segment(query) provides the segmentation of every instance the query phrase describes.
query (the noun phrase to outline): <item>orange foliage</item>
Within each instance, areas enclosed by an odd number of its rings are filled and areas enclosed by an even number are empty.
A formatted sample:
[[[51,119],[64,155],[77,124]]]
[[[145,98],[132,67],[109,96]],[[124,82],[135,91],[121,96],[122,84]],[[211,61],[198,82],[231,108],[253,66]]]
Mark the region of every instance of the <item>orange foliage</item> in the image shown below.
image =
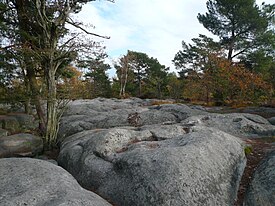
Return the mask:
[[[59,93],[61,97],[66,98],[72,99],[83,98],[84,92],[86,90],[85,86],[86,88],[85,82],[83,82],[81,78],[82,76],[82,72],[80,71],[75,67],[71,66],[67,66],[66,71],[66,72],[70,74],[68,77],[62,77],[60,83],[59,81],[58,87]]]
[[[190,94],[187,96],[192,96],[192,92],[197,94],[192,97],[199,96],[199,100],[203,97],[205,101],[212,100],[218,102],[230,104],[236,102],[246,102],[261,103],[265,101],[270,97],[272,89],[271,90],[271,85],[264,81],[262,75],[254,73],[246,69],[243,65],[237,64],[231,62],[226,59],[218,57],[211,57],[207,68],[203,74],[197,75],[201,78],[196,78],[194,82],[189,76],[189,81],[186,88]]]

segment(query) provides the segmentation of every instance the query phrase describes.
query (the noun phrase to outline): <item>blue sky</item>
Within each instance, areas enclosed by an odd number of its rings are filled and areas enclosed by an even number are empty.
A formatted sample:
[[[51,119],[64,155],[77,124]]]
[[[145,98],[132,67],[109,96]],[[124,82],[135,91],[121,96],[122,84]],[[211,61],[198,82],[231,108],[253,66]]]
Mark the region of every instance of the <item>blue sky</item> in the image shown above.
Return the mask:
[[[181,44],[182,40],[189,42],[200,34],[211,35],[197,20],[197,13],[206,13],[206,0],[120,0],[116,0],[112,3],[103,0],[90,3],[84,6],[82,10],[76,17],[85,23],[91,24],[96,27],[91,31],[101,35],[111,36],[110,40],[96,39],[94,40],[103,41],[106,47],[106,51],[110,57],[108,60],[111,63],[115,62],[119,57],[127,53],[127,50],[131,50],[145,53],[152,57],[157,58],[160,63],[170,67],[173,72],[174,67],[171,61],[175,55],[181,48]],[[265,3],[273,3],[273,0],[266,0]],[[110,71],[110,76],[114,76],[114,71]],[[256,0],[259,5],[264,1]]]

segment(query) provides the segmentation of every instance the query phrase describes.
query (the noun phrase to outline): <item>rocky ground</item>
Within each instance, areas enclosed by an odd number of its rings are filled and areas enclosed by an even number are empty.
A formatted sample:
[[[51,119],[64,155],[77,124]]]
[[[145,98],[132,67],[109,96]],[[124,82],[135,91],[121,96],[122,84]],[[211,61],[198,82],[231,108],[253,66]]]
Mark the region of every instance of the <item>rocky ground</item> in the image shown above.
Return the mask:
[[[32,169],[32,164],[45,169],[30,173],[28,169],[20,169],[19,159],[9,158],[0,159],[0,175],[5,178],[0,179],[0,185],[10,185],[8,191],[0,195],[0,204],[9,205],[19,204],[38,205],[44,204],[89,205],[110,205],[99,197],[95,193],[114,205],[248,205],[274,205],[274,182],[268,179],[275,179],[274,168],[274,140],[275,132],[274,119],[275,109],[269,108],[249,108],[234,110],[226,108],[210,108],[165,102],[154,100],[143,100],[135,98],[123,100],[98,98],[93,100],[77,100],[70,103],[61,120],[59,135],[60,152],[57,150],[39,157],[41,143],[35,137],[28,134],[31,120],[25,126],[22,120],[24,115],[14,118],[15,114],[1,116],[2,128],[0,132],[0,157],[38,157],[44,159],[56,158],[57,162],[51,161],[59,166],[39,160],[25,159],[22,164]],[[56,178],[66,175],[66,169],[72,176],[68,179],[64,180],[65,184],[60,191],[50,192],[52,177],[46,175],[49,170],[56,171]],[[84,188],[94,192],[89,192],[83,189],[82,201],[74,200],[80,198],[76,183],[68,183],[75,179]],[[12,169],[24,172],[24,178],[20,179],[20,174],[15,173],[16,179],[10,177]],[[37,187],[33,200],[29,200],[37,184],[42,186]],[[22,181],[27,187],[17,187]],[[19,128],[26,133],[17,134]],[[63,193],[71,195],[61,198]],[[15,127],[10,133],[9,127]],[[61,171],[59,165],[65,169]],[[17,194],[15,199],[12,193]],[[33,178],[38,176],[43,179]]]
[[[248,144],[246,145],[251,145],[252,150],[250,151],[246,154],[247,162],[239,187],[237,199],[235,203],[235,206],[239,206],[243,205],[245,193],[249,187],[253,178],[253,176],[255,172],[263,160],[266,159],[270,152],[275,151],[275,137],[268,137],[270,138],[263,137],[265,138],[253,139],[248,139],[244,141]]]

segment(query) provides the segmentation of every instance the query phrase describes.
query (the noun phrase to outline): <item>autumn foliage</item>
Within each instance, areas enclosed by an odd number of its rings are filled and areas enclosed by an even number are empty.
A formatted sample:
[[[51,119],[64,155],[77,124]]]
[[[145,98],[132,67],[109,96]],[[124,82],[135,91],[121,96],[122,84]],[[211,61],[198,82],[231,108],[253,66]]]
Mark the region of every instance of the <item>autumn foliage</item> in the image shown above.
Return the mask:
[[[85,86],[84,82],[81,80],[82,74],[77,68],[69,65],[60,76],[58,86],[57,84],[58,90],[59,98],[71,99],[75,99],[82,98],[84,94],[83,94],[86,89]]]
[[[189,75],[186,79],[186,84],[183,95],[184,97],[194,101],[205,101],[208,103],[212,101],[217,103],[224,104],[257,103],[266,101],[270,97],[272,90],[271,85],[264,81],[261,75],[252,72],[247,69],[242,65],[237,63],[233,63],[224,58],[218,57],[211,57],[205,70],[200,73],[195,71]]]

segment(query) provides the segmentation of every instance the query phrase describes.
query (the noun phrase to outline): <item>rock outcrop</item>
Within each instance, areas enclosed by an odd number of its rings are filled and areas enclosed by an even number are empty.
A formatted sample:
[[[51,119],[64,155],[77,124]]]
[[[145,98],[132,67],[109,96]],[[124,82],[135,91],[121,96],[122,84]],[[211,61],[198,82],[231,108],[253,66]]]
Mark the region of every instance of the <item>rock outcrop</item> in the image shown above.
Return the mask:
[[[157,125],[147,126],[138,129],[132,128],[119,128],[85,131],[74,135],[70,137],[64,142],[57,162],[73,175],[83,187],[93,190],[116,205],[149,205],[153,206],[184,205],[233,205],[241,175],[245,166],[245,158],[242,146],[240,140],[230,135],[218,130],[199,126],[189,128],[187,131],[186,126],[178,124],[170,128],[166,125],[161,126],[157,131]]]
[[[59,135],[60,139],[62,139],[79,132],[87,130],[103,128],[111,128],[125,126],[139,126],[163,123],[164,122],[168,122],[177,123],[193,115],[206,114],[206,112],[201,110],[192,109],[185,105],[181,104],[172,104],[164,105],[148,106],[150,100],[144,101],[136,98],[124,100],[110,99],[104,99],[99,98],[92,100],[79,100],[71,102],[68,106],[68,108],[64,114],[61,121]],[[133,114],[137,114],[137,121],[134,125],[128,118]]]
[[[246,137],[255,138],[263,136],[270,136],[275,135],[275,126],[270,124],[270,122],[264,118],[258,115],[252,114],[242,113],[220,114],[210,114],[205,115],[199,115],[190,117],[183,121],[183,123],[191,125],[199,125],[216,128],[232,135],[240,137]]]
[[[16,118],[11,116],[4,115],[0,115],[0,128],[7,130],[11,132],[18,132],[20,129],[20,125]]]
[[[38,154],[42,151],[43,147],[43,143],[42,138],[31,134],[23,133],[18,133],[20,134],[16,134],[8,136],[0,136],[0,158],[7,157],[20,157],[25,156],[32,157]]]
[[[255,171],[252,181],[246,193],[244,203],[245,206],[274,206],[275,204],[275,152],[271,152],[268,156]]]
[[[1,129],[0,127],[0,138],[4,136],[7,136],[8,135],[8,131],[4,129]]]
[[[34,129],[38,127],[38,123],[34,118],[32,115],[30,115],[22,113],[9,113],[11,114],[4,115],[0,115],[0,128],[6,129],[7,130],[12,133],[24,130],[30,130]]]
[[[32,206],[48,206],[52,205],[55,206],[59,205],[74,206],[111,206],[110,204],[97,195],[82,188],[80,186],[74,178],[66,171],[60,167],[46,161],[27,158],[5,158],[0,160],[0,205],[7,206],[25,205]]]
[[[272,117],[267,120],[273,125],[275,125],[275,117]]]
[[[12,113],[7,116],[9,116],[15,118],[18,122],[20,126],[20,129],[23,130],[32,130],[38,128],[38,121],[36,120],[35,119],[33,115],[29,115],[24,113]]]
[[[275,135],[275,126],[261,116],[244,113],[221,114],[209,113],[206,108],[199,106],[189,106],[181,104],[166,104],[152,105],[150,100],[131,99],[123,100],[98,98],[93,100],[79,100],[71,103],[61,120],[59,136],[61,147],[58,163],[73,175],[82,186],[96,192],[116,205],[148,205],[152,206],[185,205],[222,205],[234,205],[239,184],[246,162],[241,138],[255,138],[264,136]]]

